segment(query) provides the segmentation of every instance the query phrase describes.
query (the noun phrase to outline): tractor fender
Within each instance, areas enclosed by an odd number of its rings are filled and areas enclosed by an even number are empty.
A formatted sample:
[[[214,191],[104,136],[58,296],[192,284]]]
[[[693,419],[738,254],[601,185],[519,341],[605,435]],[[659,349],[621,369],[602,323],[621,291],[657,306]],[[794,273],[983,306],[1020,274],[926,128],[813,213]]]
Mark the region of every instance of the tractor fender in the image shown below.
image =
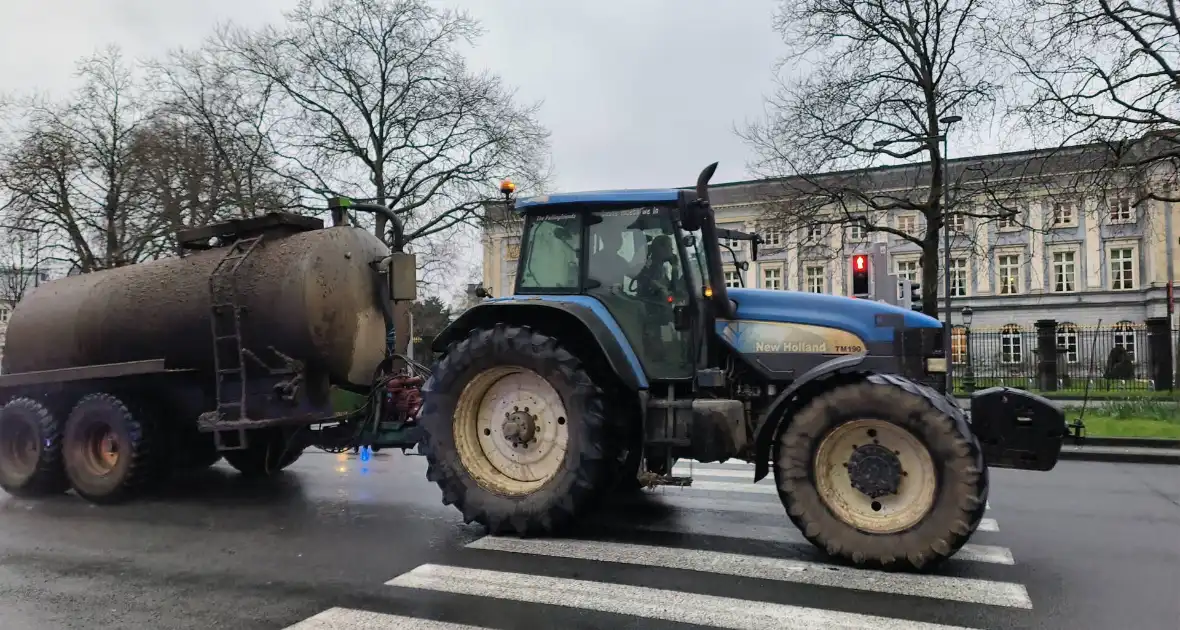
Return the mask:
[[[769,460],[772,444],[778,428],[794,401],[792,399],[797,392],[809,384],[837,374],[855,371],[865,358],[864,354],[857,354],[836,357],[812,368],[795,380],[774,399],[769,408],[762,425],[758,428],[755,440],[755,483],[766,477],[769,471]]]
[[[437,353],[444,352],[449,344],[467,337],[472,329],[502,322],[529,327],[561,340],[575,354],[587,350],[600,352],[607,365],[626,387],[633,391],[646,390],[649,384],[639,359],[616,321],[599,301],[583,296],[530,296],[526,299],[503,298],[482,303],[468,309],[437,335],[432,344],[432,350]]]

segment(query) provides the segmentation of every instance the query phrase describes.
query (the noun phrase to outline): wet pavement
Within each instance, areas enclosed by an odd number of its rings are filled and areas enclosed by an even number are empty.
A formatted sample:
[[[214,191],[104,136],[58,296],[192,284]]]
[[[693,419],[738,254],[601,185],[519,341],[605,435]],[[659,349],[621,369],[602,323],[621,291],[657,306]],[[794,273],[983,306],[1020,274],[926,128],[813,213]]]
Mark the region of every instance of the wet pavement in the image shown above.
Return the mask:
[[[162,494],[119,507],[94,507],[71,495],[38,502],[0,496],[0,630],[79,628],[320,630],[330,628],[536,629],[625,628],[1024,628],[1174,630],[1180,625],[1180,467],[1064,461],[1050,474],[995,470],[987,520],[968,547],[934,574],[916,575],[858,570],[830,565],[787,522],[770,480],[754,485],[745,465],[696,465],[693,488],[665,488],[614,507],[568,540],[489,538],[440,502],[438,489],[424,480],[424,459],[384,453],[369,461],[311,450],[286,473],[273,480],[248,482],[220,465]]]

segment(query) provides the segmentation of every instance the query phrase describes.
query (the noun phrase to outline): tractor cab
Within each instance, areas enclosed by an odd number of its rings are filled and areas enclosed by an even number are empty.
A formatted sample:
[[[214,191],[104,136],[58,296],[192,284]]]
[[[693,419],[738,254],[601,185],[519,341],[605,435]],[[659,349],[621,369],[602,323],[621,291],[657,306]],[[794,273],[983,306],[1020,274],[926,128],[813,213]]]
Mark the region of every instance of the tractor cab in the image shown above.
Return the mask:
[[[622,333],[649,380],[664,382],[690,381],[707,362],[709,341],[705,336],[716,316],[731,317],[734,306],[726,297],[718,235],[707,200],[707,183],[715,164],[703,173],[697,190],[635,190],[547,195],[517,199],[514,208],[525,217],[521,254],[514,290],[515,296],[586,296],[596,308],[605,308]],[[756,240],[755,236],[726,229],[725,238]]]

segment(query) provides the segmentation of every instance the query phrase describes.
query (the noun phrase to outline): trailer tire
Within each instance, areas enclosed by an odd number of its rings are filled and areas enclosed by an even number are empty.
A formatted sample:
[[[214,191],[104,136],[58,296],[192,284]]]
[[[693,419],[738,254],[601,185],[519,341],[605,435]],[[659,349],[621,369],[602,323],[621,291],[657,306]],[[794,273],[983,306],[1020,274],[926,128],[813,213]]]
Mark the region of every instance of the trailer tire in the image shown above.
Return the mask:
[[[75,492],[88,501],[98,504],[114,504],[126,501],[136,496],[146,487],[158,465],[154,450],[156,446],[151,424],[138,418],[121,399],[106,393],[95,393],[84,396],[72,409],[66,423],[63,448],[66,473]]]
[[[295,438],[280,431],[268,431],[264,430],[248,436],[247,448],[220,452],[227,463],[241,474],[248,477],[267,477],[277,474],[297,461],[305,450],[293,442]]]
[[[871,375],[865,380],[836,387],[809,400],[799,413],[781,424],[773,458],[777,490],[791,520],[812,543],[834,557],[856,565],[888,569],[923,570],[932,568],[957,552],[975,532],[985,512],[989,490],[989,479],[981,448],[961,410],[938,392],[895,375]],[[891,492],[880,483],[891,477]]]
[[[70,488],[62,461],[62,433],[60,424],[52,412],[44,404],[29,398],[15,398],[0,408],[0,488],[17,497],[28,498],[65,493]]]
[[[616,476],[617,454],[606,418],[604,396],[577,359],[554,338],[528,328],[498,324],[491,328],[477,329],[451,347],[432,370],[432,376],[423,388],[423,404],[418,420],[424,434],[419,449],[428,461],[427,478],[441,488],[443,503],[460,509],[465,523],[478,522],[494,534],[542,535],[562,530],[604,496]],[[513,454],[530,463],[529,469],[514,468]],[[503,398],[488,394],[497,388],[503,388]]]

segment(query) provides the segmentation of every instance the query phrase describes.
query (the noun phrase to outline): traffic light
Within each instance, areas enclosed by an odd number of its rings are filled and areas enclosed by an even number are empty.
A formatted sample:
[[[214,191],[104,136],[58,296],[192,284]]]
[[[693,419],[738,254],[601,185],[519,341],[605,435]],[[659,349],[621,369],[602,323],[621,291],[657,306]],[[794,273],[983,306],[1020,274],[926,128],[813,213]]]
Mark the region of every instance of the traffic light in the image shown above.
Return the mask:
[[[909,286],[909,296],[911,309],[917,311],[922,311],[922,295],[920,289],[921,285],[916,282],[910,281]]]
[[[852,297],[868,300],[871,296],[870,267],[869,254],[857,254],[852,257]]]

